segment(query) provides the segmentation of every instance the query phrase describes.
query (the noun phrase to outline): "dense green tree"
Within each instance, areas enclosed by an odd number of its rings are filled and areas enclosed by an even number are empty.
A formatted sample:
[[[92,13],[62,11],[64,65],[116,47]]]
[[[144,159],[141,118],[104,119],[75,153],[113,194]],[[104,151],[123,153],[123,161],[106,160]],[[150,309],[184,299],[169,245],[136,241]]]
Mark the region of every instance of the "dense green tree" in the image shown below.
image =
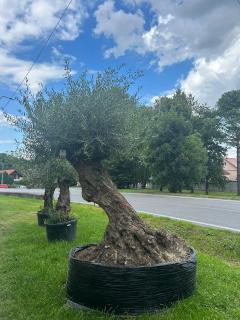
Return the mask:
[[[208,156],[207,167],[207,172],[205,180],[205,191],[207,195],[209,191],[209,185],[224,187],[226,180],[223,169],[224,165],[224,158],[226,154],[226,147],[224,146],[225,138],[225,134],[222,128],[222,124],[217,113],[216,109],[212,109],[206,106],[202,105],[197,105],[194,109],[193,126],[195,131],[199,133],[204,146],[206,148]]]
[[[134,156],[130,157],[123,157],[110,161],[105,165],[113,181],[117,186],[119,188],[124,188],[137,187],[140,183],[142,188],[145,188],[147,183],[149,179],[149,171],[144,162],[142,162],[140,157]]]
[[[9,173],[3,172],[5,173],[0,173],[0,183],[6,184],[8,185],[12,185],[14,182],[13,178],[9,175],[7,174]]]
[[[17,155],[14,154],[0,153],[0,169],[1,171],[2,167],[6,170],[7,169],[14,169],[21,173],[22,169],[25,165],[27,161],[27,160],[22,158]]]
[[[206,151],[199,136],[193,133],[192,122],[192,110],[194,102],[193,98],[178,90],[172,98],[164,97],[157,100],[154,106],[152,121],[148,134],[148,159],[152,172],[153,180],[162,186],[167,186],[170,192],[180,192],[184,186],[193,188],[194,184],[199,183],[205,175],[207,158]]]
[[[224,93],[218,101],[217,105],[219,114],[222,118],[224,127],[227,135],[228,142],[231,146],[236,147],[237,151],[237,194],[240,195],[240,90],[235,90]]]
[[[103,162],[117,156],[134,144],[133,123],[138,107],[135,95],[129,94],[129,89],[136,75],[125,74],[113,69],[108,69],[89,79],[87,73],[82,74],[78,79],[74,79],[67,69],[67,84],[64,92],[51,91],[38,93],[35,97],[24,97],[23,102],[25,109],[25,133],[33,148],[41,149],[43,154],[48,151],[50,145],[51,150],[57,153],[62,149],[66,150],[67,158],[74,167],[78,173],[84,199],[99,204],[107,214],[109,222],[102,242],[93,249],[88,251],[88,260],[106,263],[127,265],[132,264],[155,264],[161,261],[177,260],[186,255],[188,248],[184,241],[161,230],[153,230],[143,222],[132,207],[118,191],[103,166]]]

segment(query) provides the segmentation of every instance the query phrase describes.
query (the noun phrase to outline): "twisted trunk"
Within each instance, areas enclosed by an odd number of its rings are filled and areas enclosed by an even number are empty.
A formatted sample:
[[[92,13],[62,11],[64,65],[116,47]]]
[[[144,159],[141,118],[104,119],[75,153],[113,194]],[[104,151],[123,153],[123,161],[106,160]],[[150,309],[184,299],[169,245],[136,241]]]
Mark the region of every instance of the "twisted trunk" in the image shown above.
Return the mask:
[[[79,175],[79,180],[82,187],[82,196],[87,201],[97,203],[106,212],[109,222],[105,232],[103,241],[95,248],[83,251],[79,254],[79,258],[106,264],[137,265],[150,265],[165,261],[178,261],[184,259],[189,253],[189,249],[183,240],[169,234],[163,230],[153,230],[141,220],[133,208],[117,189],[106,172],[99,163],[94,163],[90,164],[80,163],[75,167]]]
[[[44,198],[43,196],[44,202],[44,212],[45,212],[49,213],[48,212],[53,210],[53,203],[55,187],[45,187]]]
[[[56,206],[56,210],[59,211],[61,216],[62,216],[63,220],[68,220],[69,216],[70,208],[70,194],[68,181],[64,180],[60,180],[59,182],[59,186],[60,190],[59,195]]]

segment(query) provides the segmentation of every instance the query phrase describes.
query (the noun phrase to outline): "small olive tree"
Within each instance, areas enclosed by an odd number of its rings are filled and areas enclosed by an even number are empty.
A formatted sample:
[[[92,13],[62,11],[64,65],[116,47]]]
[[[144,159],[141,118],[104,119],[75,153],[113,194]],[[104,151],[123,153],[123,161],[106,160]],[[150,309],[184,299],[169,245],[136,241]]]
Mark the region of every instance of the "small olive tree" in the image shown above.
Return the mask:
[[[44,194],[43,198],[44,202],[42,211],[46,213],[52,212],[54,208],[54,192],[57,187],[57,174],[55,162],[51,159],[43,162],[36,161],[32,159],[27,161],[22,172],[23,172],[25,182],[28,187],[40,187],[44,188]]]
[[[153,230],[143,222],[133,208],[116,188],[103,165],[104,160],[110,159],[114,155],[119,155],[133,144],[136,138],[132,133],[134,120],[138,106],[136,96],[129,93],[130,87],[137,75],[133,74],[123,74],[118,70],[110,68],[92,78],[86,73],[81,74],[77,80],[73,78],[68,69],[66,73],[66,87],[64,91],[58,92],[53,91],[40,92],[34,97],[24,97],[22,102],[25,108],[25,116],[28,123],[25,130],[28,139],[35,147],[44,149],[46,144],[57,154],[61,149],[66,150],[67,158],[77,171],[82,189],[82,196],[87,201],[97,203],[106,213],[108,217],[108,224],[102,242],[93,249],[89,250],[87,256],[88,260],[109,264],[140,265],[153,264],[164,261],[180,260],[188,255],[189,250],[184,241],[175,236],[169,234],[163,230]]]
[[[56,164],[57,176],[57,180],[59,188],[59,196],[56,205],[56,211],[59,217],[60,222],[61,221],[67,221],[69,218],[69,214],[71,210],[70,203],[70,191],[69,187],[76,184],[77,182],[77,173],[67,160],[62,159],[58,159]]]

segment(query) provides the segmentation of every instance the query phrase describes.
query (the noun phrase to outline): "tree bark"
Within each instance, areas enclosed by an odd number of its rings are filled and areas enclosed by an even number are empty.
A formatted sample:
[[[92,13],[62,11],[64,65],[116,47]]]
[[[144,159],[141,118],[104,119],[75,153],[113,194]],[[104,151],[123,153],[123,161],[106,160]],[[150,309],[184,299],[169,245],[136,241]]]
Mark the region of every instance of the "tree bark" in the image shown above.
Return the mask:
[[[240,141],[238,141],[237,146],[237,195],[240,196]]]
[[[205,194],[208,195],[209,193],[209,180],[208,176],[206,176],[205,185]]]
[[[53,199],[55,188],[56,187],[45,187],[44,198],[43,196],[44,202],[44,212],[48,212],[47,213],[52,210],[53,210]]]
[[[71,209],[70,206],[70,196],[69,185],[67,181],[65,180],[61,180],[60,179],[59,184],[60,191],[56,206],[56,210],[60,213],[63,219],[64,220],[68,220],[69,216],[69,213]]]
[[[135,265],[150,265],[165,261],[179,261],[186,257],[189,253],[189,249],[183,240],[175,236],[169,234],[163,230],[153,230],[141,220],[133,208],[117,189],[106,172],[99,163],[93,163],[89,164],[81,163],[75,166],[75,168],[79,174],[79,178],[82,189],[82,196],[86,201],[96,203],[106,212],[109,221],[105,232],[103,241],[95,248],[87,251],[85,250],[81,252],[79,258],[106,264]]]

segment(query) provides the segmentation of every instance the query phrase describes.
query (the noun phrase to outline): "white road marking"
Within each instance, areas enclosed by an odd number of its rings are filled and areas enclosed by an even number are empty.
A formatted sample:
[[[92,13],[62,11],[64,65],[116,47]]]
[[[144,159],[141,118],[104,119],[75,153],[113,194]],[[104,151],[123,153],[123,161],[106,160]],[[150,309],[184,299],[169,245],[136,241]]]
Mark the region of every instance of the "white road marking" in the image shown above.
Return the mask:
[[[230,228],[232,227],[226,227],[219,225],[211,224],[203,222],[192,220],[181,218],[170,216],[162,214],[158,214],[144,211],[139,212],[142,213],[156,216],[160,217],[164,217],[175,220],[182,221],[190,222],[190,223],[202,225],[216,228],[221,229],[228,230],[236,232],[240,232],[240,229]]]
[[[131,192],[121,192],[121,193],[129,195],[134,194],[132,195],[143,196],[141,195],[145,196],[162,197],[172,197],[184,199],[204,200],[221,201],[227,201],[236,202],[240,203],[240,198],[239,200],[225,199],[218,198],[204,197],[197,197],[182,195],[177,195],[159,194],[143,193]]]
[[[148,212],[141,210],[142,211],[137,211],[138,213],[142,213],[151,215],[159,217],[164,217],[175,220],[189,222],[191,223],[200,225],[205,226],[221,229],[236,232],[240,232],[240,229],[233,228],[229,227],[225,227],[220,225],[211,224],[198,221],[181,218],[176,217],[172,216],[164,215],[165,214],[160,214]],[[81,202],[77,201],[73,201],[71,202],[84,204],[86,205],[90,205],[94,206],[94,204],[93,203]]]

